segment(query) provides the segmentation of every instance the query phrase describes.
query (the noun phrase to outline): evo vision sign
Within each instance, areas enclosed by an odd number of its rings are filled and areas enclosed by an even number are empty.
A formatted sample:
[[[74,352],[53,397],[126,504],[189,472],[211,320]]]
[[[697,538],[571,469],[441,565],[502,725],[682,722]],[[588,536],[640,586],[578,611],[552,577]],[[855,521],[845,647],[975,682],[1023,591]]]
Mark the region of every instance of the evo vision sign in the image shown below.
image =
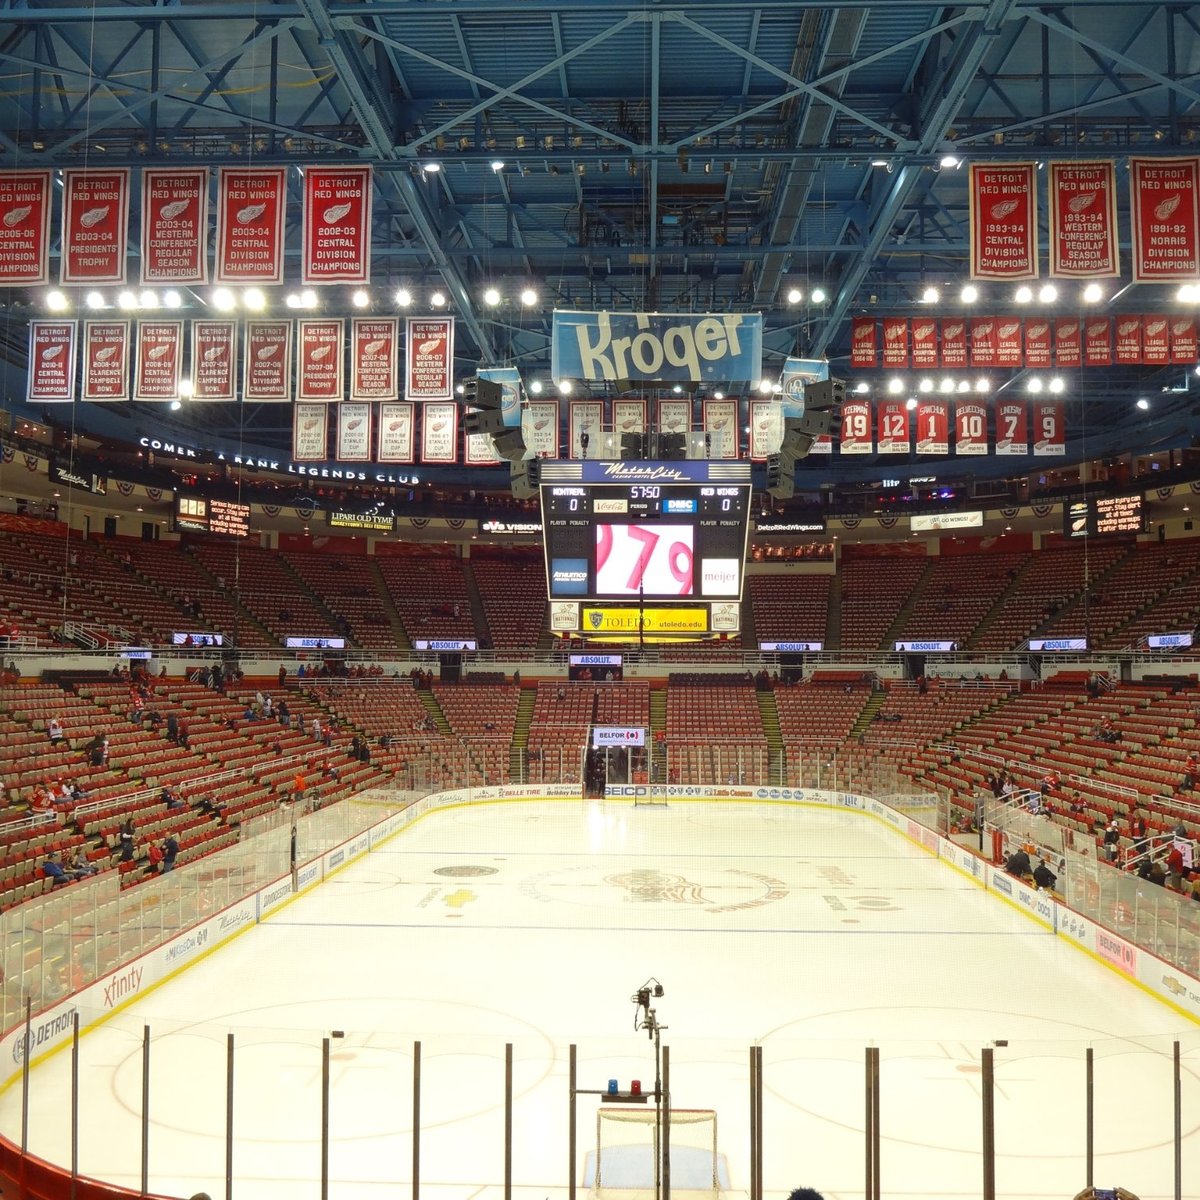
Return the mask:
[[[760,377],[762,352],[762,319],[760,314],[679,314],[557,311],[553,314],[552,377],[593,381],[754,381]]]

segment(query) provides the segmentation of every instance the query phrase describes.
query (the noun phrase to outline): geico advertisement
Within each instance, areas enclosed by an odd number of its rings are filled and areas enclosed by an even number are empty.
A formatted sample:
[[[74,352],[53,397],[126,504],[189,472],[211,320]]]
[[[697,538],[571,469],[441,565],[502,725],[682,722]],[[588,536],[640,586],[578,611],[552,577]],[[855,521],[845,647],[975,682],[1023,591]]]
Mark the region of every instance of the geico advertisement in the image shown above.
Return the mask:
[[[643,609],[596,607],[585,607],[580,628],[584,631],[607,633],[636,633],[640,631],[647,634],[666,633],[702,633],[708,631],[708,607],[682,607],[678,608],[648,607]]]

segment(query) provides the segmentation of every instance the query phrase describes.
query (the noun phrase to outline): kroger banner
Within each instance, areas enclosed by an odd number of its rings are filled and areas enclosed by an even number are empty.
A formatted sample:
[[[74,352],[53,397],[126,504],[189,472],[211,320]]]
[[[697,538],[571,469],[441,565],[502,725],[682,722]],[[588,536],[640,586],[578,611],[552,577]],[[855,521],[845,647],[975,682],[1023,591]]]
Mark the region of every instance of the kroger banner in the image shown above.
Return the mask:
[[[762,322],[760,314],[663,314],[555,311],[553,318],[552,373],[555,379],[580,379],[590,381],[755,381],[761,376]]]

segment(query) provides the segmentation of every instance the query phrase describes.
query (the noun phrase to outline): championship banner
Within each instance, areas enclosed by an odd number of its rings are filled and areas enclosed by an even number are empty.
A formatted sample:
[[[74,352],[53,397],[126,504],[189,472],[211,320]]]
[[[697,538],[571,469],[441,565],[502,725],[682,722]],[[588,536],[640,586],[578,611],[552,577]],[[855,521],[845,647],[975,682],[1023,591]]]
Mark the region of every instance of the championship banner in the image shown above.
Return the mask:
[[[77,324],[73,321],[35,320],[29,322],[29,364],[27,378],[27,399],[32,402],[72,402],[75,398],[75,380],[77,345]]]
[[[909,412],[905,400],[892,399],[877,401],[877,443],[876,452],[880,454],[908,454],[910,450]]]
[[[990,368],[996,366],[997,346],[998,337],[997,332],[998,319],[993,317],[977,317],[970,320],[970,363],[973,368]]]
[[[1020,367],[1024,365],[1023,324],[1022,320],[1011,318],[997,318],[996,341],[996,366],[1001,367]]]
[[[1129,159],[1129,169],[1131,193],[1130,210],[1132,232],[1133,278],[1135,282],[1196,280],[1200,270],[1200,157],[1183,158]]]
[[[371,420],[373,406],[369,403],[342,403],[337,406],[337,426],[336,459],[341,462],[367,462],[371,460],[372,437]]]
[[[479,379],[501,384],[501,411],[505,428],[518,428],[522,426],[521,396],[521,378],[519,369],[515,367],[479,369],[477,373]]]
[[[1065,431],[1064,410],[1062,402],[1055,400],[1037,400],[1031,404],[1034,433],[1033,455],[1038,456],[1065,456]]]
[[[947,455],[949,451],[949,405],[946,400],[921,398],[915,414],[916,432],[916,453],[923,454]]]
[[[1053,162],[1048,164],[1050,260],[1049,273],[1051,277],[1074,278],[1094,278],[1117,276],[1120,270],[1118,253],[1115,170],[1113,161]]]
[[[852,368],[872,369],[876,367],[878,357],[876,320],[872,317],[854,317],[851,324],[852,333],[850,364]]]
[[[1016,399],[1001,401],[996,407],[996,455],[1001,456],[1024,456],[1028,454],[1028,410],[1024,400]]]
[[[291,402],[291,371],[293,324],[290,320],[247,320],[245,324],[243,385],[243,402]]]
[[[1194,363],[1200,355],[1200,346],[1198,342],[1196,317],[1191,316],[1185,317],[1174,317],[1170,319],[1170,359],[1173,364]]]
[[[804,359],[790,355],[785,361],[781,377],[781,414],[784,420],[804,418],[806,410],[806,392],[811,385],[828,380],[830,376],[829,362],[825,359]],[[832,435],[822,435],[813,439],[808,454],[832,454]],[[783,425],[779,430],[780,446],[783,438]]]
[[[194,320],[191,326],[191,375],[194,401],[231,401],[236,399],[235,365],[236,361],[236,322],[227,320]]]
[[[380,404],[377,460],[381,463],[411,463],[414,459],[414,440],[413,436],[415,407],[411,402]]]
[[[555,400],[538,400],[529,402],[522,413],[522,429],[527,450],[536,458],[558,459],[560,453],[559,438],[559,402]]]
[[[217,247],[215,261],[215,279],[217,283],[281,283],[283,278],[284,224],[286,212],[286,167],[248,169],[220,166],[218,175],[217,224]]]
[[[422,463],[454,463],[457,458],[457,434],[458,406],[452,402],[430,402],[422,405]]]
[[[660,399],[658,403],[658,431],[663,434],[687,434],[691,432],[692,412],[692,401],[688,399]]]
[[[323,403],[298,403],[294,406],[293,447],[293,459],[298,462],[313,461],[325,461],[327,454],[329,407]]]
[[[351,324],[350,355],[351,359],[349,400],[354,401],[394,401],[398,399],[399,318],[353,318]]]
[[[343,363],[344,319],[339,318],[305,318],[297,321],[296,365],[296,399],[302,401],[318,401],[337,402],[343,400],[344,390]]]
[[[179,387],[183,349],[183,320],[140,320],[137,325],[137,342],[135,363],[133,399],[137,401],[171,401],[179,399]]]
[[[887,369],[903,369],[909,366],[909,339],[908,319],[901,317],[890,317],[883,320],[883,343],[882,366]]]
[[[1112,343],[1111,320],[1107,317],[1092,317],[1086,319],[1084,326],[1084,366],[1112,365]]]
[[[625,434],[642,434],[646,432],[646,402],[641,399],[614,399],[613,404],[613,431],[618,440],[618,451],[620,435]]]
[[[372,168],[366,165],[347,167],[307,167],[304,174],[302,280],[305,284],[369,282],[371,238]]]
[[[914,318],[911,326],[912,346],[912,367],[918,369],[936,369],[939,364],[937,329],[937,321],[932,318]]]
[[[731,459],[737,457],[739,448],[738,425],[738,401],[727,398],[721,400],[706,398],[703,402],[703,423],[709,459]]]
[[[405,398],[411,400],[449,400],[453,398],[453,358],[454,318],[409,318],[407,322]]]
[[[868,401],[848,398],[842,405],[841,427],[839,444],[841,455],[860,455],[873,453],[871,405]]]
[[[574,459],[602,457],[599,443],[602,427],[604,406],[602,401],[581,400],[571,402],[569,409],[569,456]]]
[[[477,466],[495,465],[501,461],[496,452],[495,443],[491,435],[484,433],[464,434],[464,461],[466,465]]]
[[[1078,367],[1082,365],[1082,323],[1078,317],[1061,317],[1054,320],[1054,344],[1055,364],[1061,368]]]
[[[1051,343],[1051,328],[1049,320],[1035,318],[1026,323],[1024,331],[1024,365],[1029,368],[1047,368],[1052,366]]]
[[[773,398],[752,398],[747,406],[750,426],[749,453],[751,460],[764,461],[771,455],[779,452],[783,437],[783,416],[781,404]]]
[[[986,455],[988,451],[987,438],[987,409],[985,404],[976,400],[961,400],[955,404],[955,455],[960,456],[977,456]]]
[[[207,168],[143,168],[141,183],[141,253],[140,276],[142,283],[168,283],[197,284],[207,282],[208,172]]]
[[[749,382],[761,377],[762,341],[762,318],[760,314],[706,314],[555,311],[553,315],[551,374],[554,379],[575,379],[591,381],[694,382],[707,380]]]
[[[63,171],[64,191],[61,242],[60,281],[64,284],[125,283],[130,173],[128,167],[101,170],[69,168]]]
[[[960,369],[968,367],[967,335],[965,318],[945,318],[941,322],[941,367]]]
[[[1019,280],[1037,278],[1038,271],[1036,163],[971,163],[969,167],[969,220],[971,249],[970,278],[975,279]]]
[[[84,323],[83,346],[83,368],[80,400],[98,402],[129,401],[130,322],[125,321],[88,320]]]
[[[52,201],[51,171],[47,170],[0,171],[0,286],[45,284],[49,282],[48,255]]]
[[[1118,365],[1139,365],[1142,361],[1142,321],[1139,316],[1121,315],[1115,318],[1114,360]]]
[[[1162,365],[1170,362],[1170,347],[1169,322],[1166,316],[1148,315],[1142,318],[1142,362],[1148,365]]]

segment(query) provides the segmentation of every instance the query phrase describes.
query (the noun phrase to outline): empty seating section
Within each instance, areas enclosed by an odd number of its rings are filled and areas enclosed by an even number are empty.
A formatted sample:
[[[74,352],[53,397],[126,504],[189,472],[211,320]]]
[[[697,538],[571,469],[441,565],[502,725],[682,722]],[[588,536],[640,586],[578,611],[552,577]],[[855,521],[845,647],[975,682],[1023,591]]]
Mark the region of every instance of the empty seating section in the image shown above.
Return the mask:
[[[421,639],[475,639],[479,636],[473,625],[467,581],[459,559],[447,556],[405,554],[381,557],[378,563],[383,580],[410,641]]]
[[[344,622],[344,629],[354,644],[362,648],[394,653],[398,646],[370,560],[364,556],[336,556],[317,553],[308,554],[288,553],[285,560],[296,574],[334,617]]]
[[[817,781],[813,758],[842,744],[848,738],[857,719],[872,695],[871,686],[860,679],[853,681],[810,682],[790,687],[777,687],[774,693],[784,753],[785,782],[792,786],[813,786]]]
[[[433,693],[453,733],[465,746],[472,771],[470,783],[496,784],[507,781],[510,776],[510,754],[516,723],[519,688],[506,684],[434,684]]]
[[[543,680],[538,683],[527,743],[527,771],[530,782],[562,781],[574,783],[582,781],[583,753],[589,729],[595,718],[597,685],[581,683],[559,683]]]
[[[1128,590],[1127,601],[1134,615],[1109,630],[1101,644],[1114,649],[1138,645],[1140,640],[1148,635],[1192,631],[1200,620],[1200,583],[1196,576],[1200,569],[1200,538],[1186,541],[1139,546],[1135,558],[1143,566],[1140,595],[1135,585]],[[1116,588],[1113,582],[1103,589],[1105,596]],[[1099,605],[1103,616],[1107,617],[1107,602]]]
[[[758,702],[758,693],[751,683],[721,684],[722,676],[714,676],[711,683],[671,683],[667,693],[665,741],[669,781],[674,780],[702,783],[725,783],[765,778],[767,773],[768,746]]]
[[[531,648],[536,646],[546,623],[546,578],[541,555],[525,555],[510,560],[471,557],[471,567],[479,592],[491,645],[498,650]]]
[[[882,648],[885,637],[925,571],[929,561],[924,556],[898,556],[846,559],[842,569],[841,628],[840,646],[843,651],[854,650],[876,651]]]
[[[930,569],[915,603],[896,634],[901,639],[953,641],[962,647],[992,608],[1002,591],[1024,562],[1023,554],[955,555],[931,560]]]
[[[754,628],[758,641],[805,641],[826,644],[828,640],[827,621],[832,574],[785,573],[747,576]]]

